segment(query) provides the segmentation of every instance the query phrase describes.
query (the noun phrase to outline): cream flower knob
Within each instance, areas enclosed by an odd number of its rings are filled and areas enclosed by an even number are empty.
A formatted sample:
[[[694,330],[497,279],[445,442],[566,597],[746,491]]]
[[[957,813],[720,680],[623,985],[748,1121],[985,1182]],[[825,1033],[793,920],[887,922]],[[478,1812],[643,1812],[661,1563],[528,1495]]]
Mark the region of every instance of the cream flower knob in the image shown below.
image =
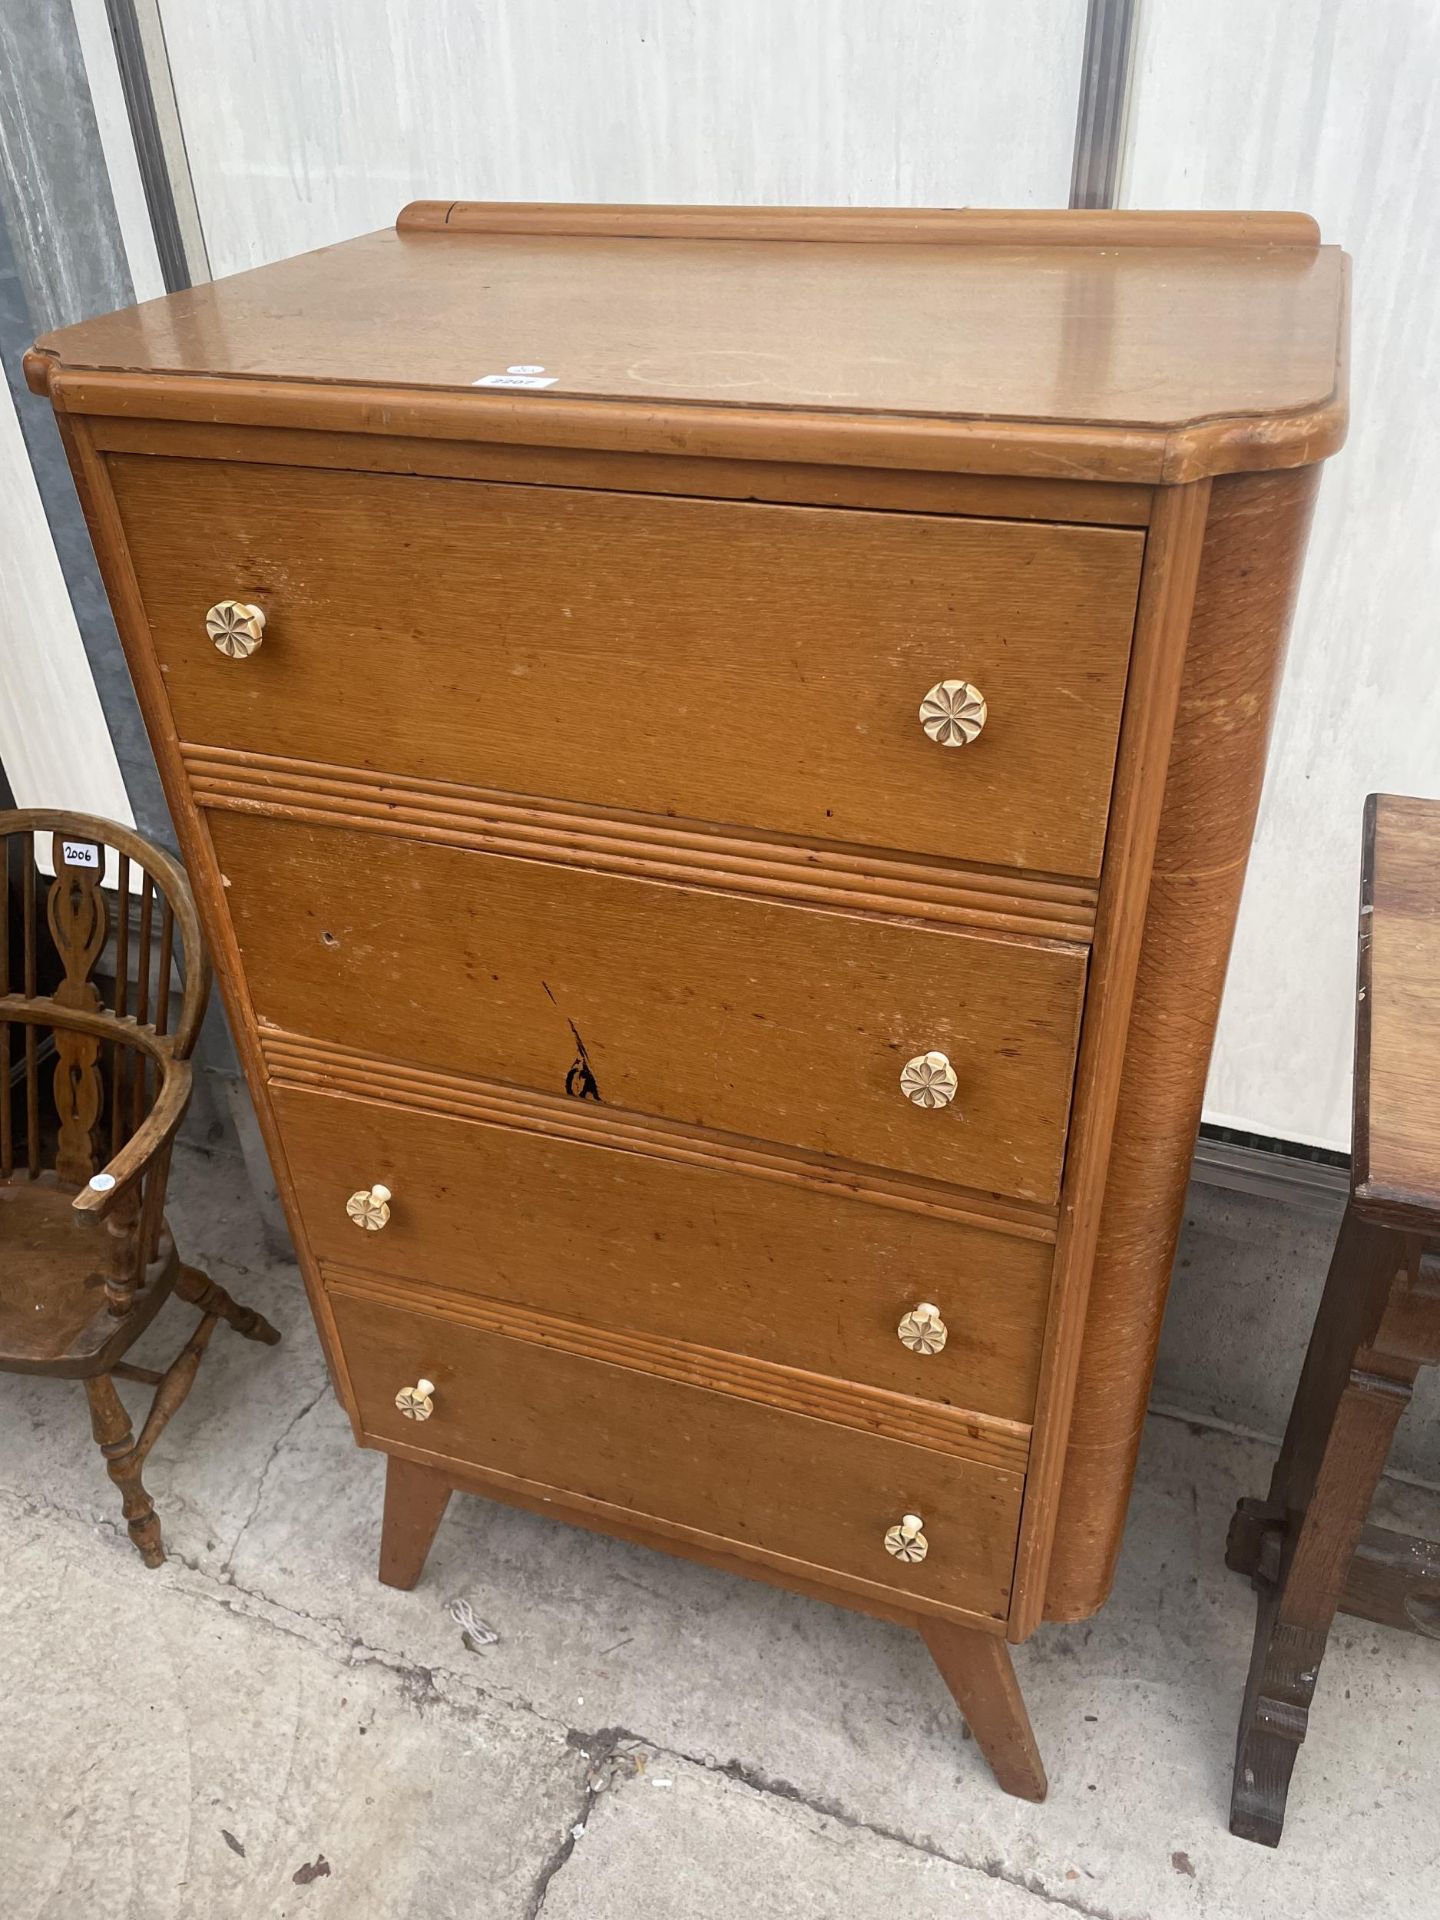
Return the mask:
[[[264,611],[257,605],[230,600],[224,600],[211,607],[206,615],[206,631],[219,652],[230,658],[243,659],[254,653],[262,643],[266,617]]]
[[[888,1529],[884,1537],[885,1550],[902,1563],[917,1564],[925,1559],[928,1552],[928,1542],[923,1532],[923,1518],[915,1514],[905,1514],[899,1522]]]
[[[929,690],[920,704],[919,716],[923,729],[930,740],[944,747],[960,747],[973,743],[984,728],[988,715],[987,702],[977,687],[965,680],[955,679],[940,682]]]
[[[900,1074],[900,1088],[913,1104],[926,1109],[943,1108],[951,1103],[958,1089],[958,1079],[950,1062],[944,1052],[930,1051],[907,1061]]]
[[[936,1306],[923,1301],[905,1313],[898,1323],[898,1337],[906,1348],[922,1356],[934,1355],[944,1350],[948,1337],[948,1329]]]
[[[431,1417],[434,1409],[433,1396],[436,1390],[433,1382],[423,1378],[413,1387],[404,1388],[395,1396],[396,1409],[406,1418],[417,1421],[424,1421]]]
[[[385,1185],[377,1184],[370,1188],[352,1194],[346,1203],[346,1212],[351,1221],[362,1230],[372,1232],[381,1231],[390,1219],[392,1193]]]

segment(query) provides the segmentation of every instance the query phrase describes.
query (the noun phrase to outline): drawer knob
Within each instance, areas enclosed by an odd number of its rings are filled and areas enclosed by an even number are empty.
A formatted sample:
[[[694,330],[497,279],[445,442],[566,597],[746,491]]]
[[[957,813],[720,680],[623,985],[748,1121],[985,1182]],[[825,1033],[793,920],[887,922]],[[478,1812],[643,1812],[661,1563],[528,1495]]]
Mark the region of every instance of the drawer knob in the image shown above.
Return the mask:
[[[898,1324],[898,1336],[904,1347],[917,1354],[926,1356],[940,1353],[944,1348],[948,1338],[948,1329],[935,1305],[926,1302],[918,1304],[903,1315]]]
[[[913,1104],[926,1109],[942,1108],[952,1103],[958,1088],[958,1079],[951,1064],[944,1052],[930,1051],[908,1060],[900,1073],[901,1090]]]
[[[922,1530],[923,1521],[920,1515],[906,1513],[897,1524],[891,1526],[885,1534],[884,1543],[887,1552],[897,1559],[907,1564],[917,1564],[925,1559],[928,1552],[928,1542]]]
[[[206,630],[218,651],[230,658],[243,659],[254,653],[262,643],[266,617],[264,611],[257,605],[230,600],[224,600],[211,607],[206,615]]]
[[[390,1218],[392,1193],[385,1185],[377,1184],[370,1188],[352,1194],[346,1204],[346,1211],[352,1222],[362,1230],[374,1232],[384,1229]]]
[[[433,1396],[435,1392],[434,1382],[422,1378],[412,1387],[403,1388],[396,1396],[395,1403],[397,1409],[406,1418],[417,1421],[424,1421],[430,1418],[434,1409]]]
[[[984,729],[988,714],[987,702],[977,687],[965,680],[956,679],[939,682],[926,693],[919,708],[919,715],[924,731],[931,741],[945,747],[960,747],[973,743]]]

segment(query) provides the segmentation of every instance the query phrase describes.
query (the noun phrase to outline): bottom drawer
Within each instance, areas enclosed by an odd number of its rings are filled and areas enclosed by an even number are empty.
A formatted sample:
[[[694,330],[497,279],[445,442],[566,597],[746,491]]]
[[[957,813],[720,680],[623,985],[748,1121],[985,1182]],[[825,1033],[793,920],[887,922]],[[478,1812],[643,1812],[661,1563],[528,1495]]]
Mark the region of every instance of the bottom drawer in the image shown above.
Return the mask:
[[[332,1288],[337,1328],[366,1440],[426,1450],[445,1463],[514,1481],[561,1500],[568,1494],[653,1530],[691,1538],[859,1591],[872,1589],[894,1603],[913,1602],[1001,1618],[1007,1612],[1023,1482],[1021,1474],[640,1372]],[[921,1516],[929,1551],[919,1564],[903,1563],[885,1550],[886,1530],[910,1512]],[[434,1384],[433,1413],[420,1425],[396,1410],[395,1394],[423,1378]]]

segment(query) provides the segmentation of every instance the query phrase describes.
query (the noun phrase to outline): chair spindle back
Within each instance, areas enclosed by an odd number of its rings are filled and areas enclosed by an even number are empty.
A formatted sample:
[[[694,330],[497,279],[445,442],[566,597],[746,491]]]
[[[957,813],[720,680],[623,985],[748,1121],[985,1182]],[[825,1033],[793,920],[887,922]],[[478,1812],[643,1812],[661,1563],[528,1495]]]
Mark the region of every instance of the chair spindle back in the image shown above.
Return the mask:
[[[86,1190],[102,1159],[119,1170],[101,1176],[97,1193],[76,1204],[106,1213],[111,1245],[106,1288],[114,1312],[125,1312],[158,1243],[173,1132],[184,1100],[143,1165],[123,1152],[141,1132],[168,1082],[167,1107],[176,1107],[178,1066],[193,1050],[208,995],[209,971],[189,883],[175,860],[127,827],[90,816],[30,808],[0,814],[0,886],[6,906],[5,940],[0,943],[0,1179],[53,1177],[60,1184]],[[48,880],[39,872],[37,849],[47,841],[55,878]]]

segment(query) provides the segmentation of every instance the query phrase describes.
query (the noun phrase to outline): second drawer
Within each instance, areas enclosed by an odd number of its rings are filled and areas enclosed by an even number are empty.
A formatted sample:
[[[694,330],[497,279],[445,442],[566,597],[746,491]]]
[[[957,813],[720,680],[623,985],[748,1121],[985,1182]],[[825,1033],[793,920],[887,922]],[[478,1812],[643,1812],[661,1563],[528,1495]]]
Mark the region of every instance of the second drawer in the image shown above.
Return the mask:
[[[1058,1198],[1086,963],[1083,950],[622,877],[371,833],[217,812],[210,821],[258,1022],[363,1050],[790,1146],[1049,1206]],[[952,1104],[919,1106],[901,1088],[906,1061],[939,1052],[954,1068]]]
[[[1024,1424],[1032,1418],[1052,1253],[1047,1243],[989,1230],[943,1214],[817,1191],[795,1181],[760,1177],[281,1084],[271,1091],[311,1251],[326,1264],[478,1295],[660,1340],[676,1340],[890,1390]],[[915,1351],[901,1340],[902,1318],[921,1304],[936,1307],[946,1333],[939,1352]],[[390,1190],[389,1219],[379,1232],[361,1229],[346,1212],[349,1196],[378,1183]]]

